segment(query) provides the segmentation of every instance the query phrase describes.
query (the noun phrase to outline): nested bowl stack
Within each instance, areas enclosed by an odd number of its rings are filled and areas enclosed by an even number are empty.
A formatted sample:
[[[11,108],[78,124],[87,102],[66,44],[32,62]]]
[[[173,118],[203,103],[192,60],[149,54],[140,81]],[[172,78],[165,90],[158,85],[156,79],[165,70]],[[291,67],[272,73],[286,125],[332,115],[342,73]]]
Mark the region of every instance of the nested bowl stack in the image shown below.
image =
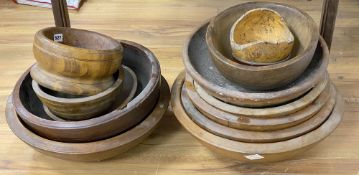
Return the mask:
[[[111,158],[129,149],[143,141],[153,130],[158,124],[165,113],[169,104],[170,97],[170,93],[168,85],[166,81],[161,75],[160,67],[158,61],[152,52],[146,48],[138,44],[128,41],[119,41],[123,48],[123,57],[122,64],[117,66],[117,70],[111,76],[114,81],[113,86],[120,86],[119,92],[114,94],[110,93],[115,89],[111,86],[98,94],[86,96],[69,94],[44,87],[36,83],[30,74],[30,71],[36,64],[27,70],[18,81],[11,96],[9,97],[6,110],[7,121],[14,134],[30,146],[39,151],[45,154],[63,159],[79,161],[96,161]],[[84,113],[88,112],[92,113],[92,107],[98,106],[102,106],[102,102],[111,105],[97,115],[76,121],[73,120],[73,116],[69,117],[71,112],[74,116],[81,112],[82,116],[91,116]],[[96,101],[103,98],[103,102]],[[102,98],[94,98],[94,96],[99,96]],[[61,105],[66,105],[66,107],[61,107]],[[62,104],[59,102],[67,102]]]
[[[225,156],[251,163],[271,162],[285,160],[305,151],[327,137],[340,123],[343,113],[343,101],[330,79],[326,70],[328,65],[329,53],[326,42],[320,36],[316,25],[311,17],[297,8],[281,4],[271,3],[254,2],[241,4],[230,8],[220,13],[215,17],[201,26],[190,36],[188,41],[185,45],[183,54],[185,69],[176,79],[171,91],[172,95],[171,104],[175,115],[178,120],[193,136],[210,149]],[[230,30],[236,27],[240,20],[244,19],[243,14],[248,14],[254,11],[263,9],[273,11],[281,16],[294,36],[293,49],[288,58],[284,58],[286,54],[281,50],[282,60],[278,61],[274,55],[278,53],[268,53],[264,56],[268,60],[273,59],[270,64],[262,64],[258,59],[256,63],[246,61],[244,57],[235,57],[236,51],[231,47]],[[261,55],[267,52],[269,47],[267,42],[239,52],[263,51]],[[245,26],[254,29],[251,23],[267,24],[255,20],[262,20],[256,17],[250,17]],[[262,35],[261,31],[242,30],[239,35],[248,36],[247,34]],[[267,19],[267,12],[259,15],[262,19]],[[273,24],[269,24],[272,30]]]

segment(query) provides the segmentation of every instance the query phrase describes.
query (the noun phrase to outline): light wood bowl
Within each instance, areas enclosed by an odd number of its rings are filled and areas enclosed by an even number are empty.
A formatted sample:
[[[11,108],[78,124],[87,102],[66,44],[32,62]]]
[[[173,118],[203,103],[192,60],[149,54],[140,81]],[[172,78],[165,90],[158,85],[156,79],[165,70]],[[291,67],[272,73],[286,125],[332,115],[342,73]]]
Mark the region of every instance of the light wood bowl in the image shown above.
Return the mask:
[[[125,108],[108,110],[106,114],[86,120],[76,121],[54,121],[49,118],[43,110],[41,102],[36,96],[31,86],[32,79],[29,75],[29,70],[24,73],[15,86],[12,97],[15,108],[19,116],[29,128],[42,137],[62,142],[87,142],[105,139],[127,130],[142,121],[145,117],[155,106],[155,102],[158,98],[161,79],[160,67],[158,61],[151,51],[141,45],[128,41],[121,41],[124,48],[124,57],[123,64],[131,69],[136,73],[138,80],[138,87],[135,98],[130,101]]]
[[[171,106],[176,117],[183,127],[205,146],[214,151],[224,156],[236,159],[242,162],[253,163],[262,163],[280,161],[288,159],[309,149],[332,133],[341,121],[343,113],[343,102],[341,96],[337,94],[334,108],[329,117],[324,123],[314,130],[301,136],[284,141],[271,143],[248,143],[236,141],[224,138],[211,133],[203,129],[194,122],[187,114],[181,102],[181,90],[184,80],[184,72],[177,77],[177,78],[172,87],[171,94]]]
[[[211,20],[206,33],[206,41],[210,55],[215,65],[222,74],[228,79],[239,84],[247,89],[260,90],[268,90],[282,87],[288,85],[299,77],[300,77],[310,63],[316,50],[319,37],[319,30],[314,20],[306,13],[292,6],[282,4],[266,2],[250,2],[234,6],[221,12]],[[257,9],[258,8],[267,8],[276,11],[283,17],[287,25],[292,32],[295,38],[294,44],[290,59],[274,64],[263,66],[252,66],[239,63],[232,58],[232,51],[230,43],[230,33],[231,27],[236,21],[239,18],[249,10]]]
[[[93,142],[79,143],[69,143],[50,140],[39,135],[29,129],[21,122],[20,118],[17,114],[11,98],[9,98],[6,109],[6,118],[9,126],[13,133],[24,142],[36,150],[47,155],[63,159],[77,161],[98,161],[111,158],[120,154],[128,150],[137,145],[147,138],[159,123],[168,108],[170,97],[170,91],[167,82],[163,79],[161,86],[161,92],[159,98],[154,101],[155,105],[142,121],[124,132],[106,139]],[[72,134],[76,134],[75,130]]]
[[[33,45],[33,52],[41,71],[42,75],[32,74],[34,79],[43,86],[56,91],[77,95],[93,95],[98,93],[111,86],[113,83],[112,75],[117,71],[122,61],[123,53],[123,48],[119,42],[112,38],[99,33],[80,29],[57,27],[49,27],[38,31],[35,35]],[[56,80],[78,87],[73,89],[69,87],[58,84],[51,81],[55,76]],[[53,36],[57,34],[63,34],[63,42],[55,42]],[[80,84],[86,84],[83,86]]]
[[[284,59],[289,58],[294,44],[294,37],[283,18],[278,12],[267,8],[258,8],[250,10],[240,17],[233,25],[230,31],[230,42],[234,58],[241,62],[253,65],[264,65],[273,64]]]
[[[289,85],[271,90],[262,91],[249,89],[239,83],[236,83],[226,78],[214,63],[211,57],[205,40],[205,36],[207,28],[207,24],[203,25],[192,34],[184,47],[183,59],[186,71],[195,81],[211,95],[227,103],[248,107],[264,107],[280,105],[297,98],[307,92],[317,84],[324,77],[329,60],[329,52],[324,40],[321,38],[312,60],[307,68],[296,80]],[[282,68],[284,69],[274,74],[270,74],[274,77],[267,75],[259,75],[256,71],[248,74],[244,74],[248,79],[265,82],[270,82],[276,79],[276,74],[290,74],[291,69]],[[234,74],[238,73],[238,72],[227,69],[228,73],[231,72]],[[267,66],[259,66],[263,68]],[[262,69],[258,67],[257,69]]]

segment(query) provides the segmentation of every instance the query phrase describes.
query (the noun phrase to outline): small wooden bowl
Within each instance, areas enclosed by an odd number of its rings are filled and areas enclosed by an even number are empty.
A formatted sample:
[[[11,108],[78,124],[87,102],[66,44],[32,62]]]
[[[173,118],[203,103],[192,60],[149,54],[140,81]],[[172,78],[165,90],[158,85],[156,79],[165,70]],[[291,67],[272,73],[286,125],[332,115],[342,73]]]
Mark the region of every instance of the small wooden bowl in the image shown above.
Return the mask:
[[[238,61],[253,65],[266,65],[273,64],[288,58],[293,48],[294,42],[294,37],[283,18],[278,12],[267,8],[258,8],[256,9],[250,10],[240,17],[233,25],[230,31],[230,42],[232,50],[232,54]]]
[[[36,81],[32,80],[32,86],[33,90],[42,103],[47,106],[52,113],[57,116],[67,120],[83,120],[92,118],[103,114],[109,109],[112,104],[116,99],[121,90],[123,84],[124,74],[124,68],[121,67],[118,72],[116,76],[114,76],[115,82],[112,86],[102,92],[95,95],[89,96],[75,96],[66,94],[59,92],[54,91],[40,86]]]
[[[185,83],[184,87],[186,94],[189,98],[198,111],[199,111],[208,118],[219,124],[232,128],[243,130],[254,131],[269,131],[278,130],[295,126],[307,120],[317,114],[322,108],[326,103],[331,95],[330,85],[326,86],[326,88],[314,102],[309,104],[304,108],[300,110],[293,113],[284,115],[276,118],[270,117],[265,118],[264,116],[261,118],[252,117],[240,115],[236,115],[229,113],[225,112],[210,105],[203,100],[195,91],[193,87],[187,83]],[[255,108],[258,110],[267,110],[264,108]],[[336,94],[333,95],[333,99]]]
[[[78,121],[54,121],[49,118],[43,110],[41,103],[35,94],[31,86],[32,79],[29,75],[29,69],[24,73],[15,86],[12,97],[15,108],[19,116],[29,128],[39,135],[43,137],[62,142],[87,142],[105,139],[127,130],[142,121],[147,114],[153,109],[155,102],[158,98],[161,79],[160,67],[158,61],[151,51],[141,45],[128,41],[121,41],[124,48],[124,57],[123,64],[131,69],[136,73],[138,80],[138,87],[135,98],[130,101],[124,109],[114,109],[109,111],[104,115],[86,120]]]
[[[330,94],[327,95],[331,98],[327,98],[322,107],[317,112],[306,117],[305,116],[306,120],[289,127],[273,130],[260,131],[256,131],[241,129],[232,128],[232,127],[220,124],[215,121],[210,120],[207,115],[194,106],[186,94],[187,94],[185,90],[182,90],[181,100],[183,107],[190,118],[198,125],[202,128],[218,136],[232,140],[243,142],[254,143],[270,143],[288,140],[293,138],[298,137],[311,131],[315,129],[323,123],[329,116],[335,104],[336,94],[334,86],[330,85],[332,90]],[[267,122],[264,121],[262,126],[268,127]],[[272,123],[269,120],[268,123]]]
[[[234,6],[220,13],[210,21],[206,35],[206,41],[210,55],[215,65],[224,76],[228,79],[239,84],[244,87],[255,90],[268,90],[282,87],[288,85],[299,77],[306,69],[314,55],[319,37],[319,30],[314,20],[306,13],[294,7],[282,4],[263,2],[250,2]],[[284,19],[287,25],[295,36],[295,42],[291,54],[291,58],[285,61],[276,64],[263,66],[257,66],[245,65],[237,62],[232,59],[232,50],[230,44],[230,33],[231,27],[236,21],[239,18],[248,11],[258,8],[267,8],[278,12]]]
[[[271,118],[279,118],[287,115],[292,114],[305,108],[317,100],[318,96],[320,96],[329,84],[329,77],[328,72],[319,83],[308,92],[294,100],[284,104],[276,106],[260,108],[251,108],[238,106],[226,103],[210,95],[187,74],[186,75],[186,86],[193,87],[188,89],[194,89],[194,93],[199,96],[198,98],[209,105],[224,112],[239,116],[245,116],[257,118],[262,118],[266,119]]]
[[[33,45],[33,52],[40,68],[44,72],[42,76],[58,77],[58,81],[64,81],[69,83],[93,85],[93,89],[84,87],[80,90],[77,88],[73,89],[60,86],[47,79],[38,82],[43,86],[56,91],[78,95],[93,95],[102,91],[113,84],[112,76],[118,69],[121,64],[123,52],[123,48],[119,42],[112,38],[95,32],[84,30],[71,28],[57,27],[49,27],[38,31],[35,35]],[[62,35],[62,42],[54,42],[55,35]],[[33,78],[36,80],[41,80],[40,75],[34,74]],[[79,84],[77,87],[81,87]]]
[[[121,90],[120,94],[119,94],[114,97],[115,99],[111,105],[110,104],[111,108],[107,110],[111,111],[115,109],[122,109],[127,106],[127,105],[133,98],[134,97],[137,90],[137,77],[135,73],[129,68],[123,65],[122,66],[123,68],[125,73],[124,74],[125,76],[123,81]],[[47,106],[43,105],[44,110],[47,115],[52,119],[58,121],[66,121],[66,120],[57,116],[50,111]]]
[[[207,28],[207,24],[200,27],[189,39],[184,48],[183,59],[186,71],[193,79],[211,95],[227,103],[248,107],[263,107],[274,106],[282,104],[297,98],[307,92],[317,84],[325,74],[329,59],[329,52],[324,40],[321,38],[312,60],[307,68],[295,81],[288,85],[280,88],[264,91],[252,90],[247,88],[224,77],[219,69],[215,65],[211,57],[205,40],[205,36]],[[273,81],[271,77],[259,75],[255,73],[251,73],[244,76],[250,79],[263,79],[260,81],[267,82]],[[276,79],[274,75],[279,74],[288,74],[292,69],[286,69],[274,74],[270,74]],[[227,71],[236,74],[236,71],[232,72],[229,68]],[[263,68],[268,66],[259,66]],[[262,69],[258,67],[257,69]]]
[[[337,94],[335,107],[329,117],[324,123],[314,130],[301,136],[289,140],[272,143],[246,143],[223,138],[213,134],[203,129],[194,122],[187,114],[181,102],[181,90],[184,80],[184,72],[177,77],[177,78],[172,87],[171,94],[171,106],[176,117],[183,127],[205,146],[221,155],[236,159],[242,162],[255,163],[260,163],[280,161],[288,159],[307,150],[331,134],[339,124],[342,118],[343,112],[343,102],[341,96]]]
[[[137,145],[147,138],[159,123],[168,108],[170,97],[170,91],[167,83],[163,78],[161,85],[160,94],[159,98],[154,101],[155,105],[145,119],[135,126],[118,135],[106,139],[93,142],[81,143],[69,143],[53,141],[40,136],[26,127],[20,120],[14,108],[11,97],[9,98],[6,109],[6,115],[8,124],[14,134],[24,142],[36,150],[47,155],[63,159],[77,161],[98,161],[111,158]],[[72,134],[76,134],[75,130]]]

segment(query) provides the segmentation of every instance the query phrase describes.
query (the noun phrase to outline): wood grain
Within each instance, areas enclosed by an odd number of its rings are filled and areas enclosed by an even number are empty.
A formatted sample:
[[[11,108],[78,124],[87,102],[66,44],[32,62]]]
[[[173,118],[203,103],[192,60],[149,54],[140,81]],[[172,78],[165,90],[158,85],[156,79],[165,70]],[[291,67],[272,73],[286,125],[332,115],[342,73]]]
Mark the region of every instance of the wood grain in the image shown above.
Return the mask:
[[[273,164],[257,165],[242,164],[236,161],[215,154],[205,148],[187,132],[180,125],[171,112],[168,112],[159,126],[150,137],[133,149],[112,160],[96,163],[76,163],[52,158],[36,152],[17,138],[9,129],[5,120],[5,106],[6,100],[17,80],[26,68],[35,62],[32,52],[32,43],[35,32],[42,28],[54,25],[52,13],[49,9],[18,5],[10,1],[1,0],[0,7],[0,73],[0,173],[6,175],[43,174],[98,174],[111,175],[115,173],[122,174],[172,175],[176,174],[213,175],[224,174],[228,175],[251,174],[345,174],[356,175],[359,171],[359,61],[358,57],[359,39],[359,5],[357,0],[340,0],[340,4],[334,33],[329,70],[331,79],[337,86],[346,101],[344,118],[341,124],[331,136],[306,153],[292,160]],[[231,6],[248,0],[157,0],[111,0],[105,1],[87,0],[78,12],[69,10],[72,26],[78,28],[82,28],[106,34],[117,39],[126,39],[140,43],[151,49],[160,60],[162,73],[171,85],[183,67],[182,56],[182,47],[185,40],[199,23],[225,9]],[[276,0],[274,1],[293,5],[309,13],[319,26],[321,14],[322,0]]]

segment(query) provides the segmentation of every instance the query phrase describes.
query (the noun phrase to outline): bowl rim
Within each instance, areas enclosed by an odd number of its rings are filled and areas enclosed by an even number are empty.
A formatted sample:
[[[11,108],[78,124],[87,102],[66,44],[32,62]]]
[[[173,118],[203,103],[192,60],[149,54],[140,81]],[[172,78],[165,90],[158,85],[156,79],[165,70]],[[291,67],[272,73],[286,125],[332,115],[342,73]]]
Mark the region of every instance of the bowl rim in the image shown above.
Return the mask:
[[[266,2],[248,2],[233,6],[221,12],[210,20],[205,37],[206,42],[209,50],[211,52],[215,55],[215,59],[217,59],[229,66],[242,69],[249,71],[260,71],[271,70],[280,68],[285,67],[301,60],[301,59],[305,53],[314,48],[316,48],[318,40],[320,36],[319,34],[319,30],[314,20],[310,15],[296,7],[289,5],[280,3]],[[260,66],[247,65],[241,64],[230,59],[225,56],[215,48],[212,38],[210,34],[213,33],[213,29],[215,24],[215,21],[231,13],[237,8],[244,5],[250,5],[252,4],[263,4],[289,8],[295,11],[304,16],[308,19],[310,29],[315,32],[311,32],[311,39],[307,48],[301,53],[291,58],[275,64],[264,65]]]
[[[120,88],[123,82],[124,78],[124,70],[126,66],[122,65],[118,70],[118,77],[116,81],[108,88],[101,92],[93,95],[81,97],[69,98],[58,97],[45,92],[35,80],[32,80],[32,87],[36,95],[40,97],[49,101],[57,103],[70,104],[84,103],[85,102],[96,100],[103,98],[108,95]],[[36,64],[32,65],[35,66]]]
[[[9,97],[7,101],[6,114],[6,119],[10,128],[18,138],[32,147],[46,152],[57,154],[59,158],[74,160],[94,160],[85,158],[90,154],[94,154],[121,148],[125,151],[128,145],[134,144],[133,146],[137,145],[138,141],[149,135],[160,122],[167,110],[170,102],[170,90],[168,84],[163,77],[160,90],[161,92],[159,98],[156,103],[155,107],[145,119],[135,126],[124,132],[109,138],[101,140],[81,143],[70,143],[51,140],[38,135],[26,127],[21,122],[21,118],[16,112],[11,95]],[[99,158],[99,160],[106,159],[115,156],[115,154],[110,154],[114,156],[107,156]],[[65,156],[77,156],[76,155],[81,157],[70,158]],[[85,156],[82,159],[81,155]],[[63,157],[59,154],[63,154]]]
[[[89,54],[100,53],[105,54],[103,53],[119,52],[117,51],[123,52],[123,48],[120,42],[119,42],[115,39],[109,36],[93,31],[82,29],[63,27],[47,27],[42,29],[37,32],[36,33],[34,38],[34,45],[38,45],[35,41],[37,40],[41,43],[43,43],[47,45],[53,45],[57,48],[59,48],[72,49],[70,50],[76,49],[77,51],[86,52]],[[108,40],[109,41],[115,44],[115,47],[107,49],[102,49],[100,50],[96,49],[92,49],[77,47],[56,42],[46,37],[44,33],[46,31],[51,31],[52,29],[67,30],[81,32],[89,33],[93,35],[97,35]],[[82,60],[88,60],[88,58],[82,59],[77,58],[75,59]]]
[[[261,103],[266,100],[276,99],[289,96],[289,93],[283,93],[283,91],[293,93],[301,90],[300,88],[296,87],[289,90],[288,89],[272,92],[271,93],[271,97],[266,96],[267,92],[244,92],[233,90],[226,89],[218,85],[214,84],[201,76],[201,75],[193,66],[190,59],[189,54],[189,46],[194,36],[199,32],[201,28],[208,24],[211,19],[207,19],[206,21],[193,30],[193,31],[188,37],[185,43],[182,51],[183,57],[183,62],[185,66],[186,72],[190,74],[194,80],[198,82],[202,87],[205,86],[209,90],[218,95],[224,97],[230,96],[244,102],[244,104],[256,105]],[[324,39],[320,36],[317,46],[321,48],[322,54],[323,64],[319,67],[322,68],[327,67],[329,60],[329,51]],[[245,102],[243,101],[248,100],[252,102]],[[318,76],[318,80],[319,78],[321,76]],[[207,58],[210,59],[212,58]]]
[[[15,108],[21,119],[30,122],[36,126],[51,129],[60,130],[64,129],[68,130],[73,129],[75,130],[80,129],[87,129],[105,124],[111,122],[120,118],[129,112],[137,108],[137,104],[142,104],[158,87],[161,81],[161,72],[159,63],[154,54],[150,50],[143,46],[137,43],[125,40],[120,40],[120,42],[130,48],[134,49],[138,51],[143,52],[150,61],[152,63],[150,79],[147,84],[139,94],[135,98],[130,101],[126,107],[121,110],[114,110],[108,113],[101,116],[85,120],[79,121],[68,121],[64,122],[60,121],[54,121],[38,117],[27,110],[20,100],[20,87],[26,77],[30,73],[30,68],[26,70],[17,82],[13,91],[12,97]]]
[[[267,159],[271,160],[270,155],[288,152],[297,150],[314,144],[325,138],[337,128],[341,121],[344,110],[343,107],[343,100],[340,94],[337,93],[335,106],[328,119],[320,126],[316,129],[306,134],[296,138],[285,141],[270,143],[247,143],[226,139],[211,133],[202,128],[194,123],[186,113],[181,102],[181,89],[184,79],[184,72],[182,72],[176,79],[172,87],[171,92],[172,99],[171,100],[171,105],[174,112],[175,116],[184,128],[203,144],[207,147],[212,148],[218,152],[238,158],[238,153],[243,157],[255,154],[263,155],[262,161]],[[252,161],[249,158],[248,161]]]

